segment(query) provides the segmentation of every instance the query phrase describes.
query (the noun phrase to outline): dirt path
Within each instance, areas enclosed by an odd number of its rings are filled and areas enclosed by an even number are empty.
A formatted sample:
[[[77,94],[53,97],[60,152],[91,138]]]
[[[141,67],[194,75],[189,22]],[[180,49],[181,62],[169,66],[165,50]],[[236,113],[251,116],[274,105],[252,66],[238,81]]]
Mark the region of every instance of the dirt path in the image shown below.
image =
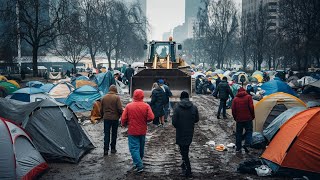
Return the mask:
[[[164,128],[157,128],[150,125],[147,135],[144,163],[145,165],[145,172],[138,174],[129,170],[132,166],[131,156],[128,149],[127,140],[125,129],[119,129],[119,133],[117,145],[118,153],[107,157],[103,157],[103,124],[101,123],[94,125],[89,124],[84,127],[97,147],[80,161],[79,164],[53,163],[49,163],[50,169],[41,179],[131,179],[184,179],[179,176],[180,170],[181,158],[178,147],[175,143],[175,131],[170,121]],[[233,129],[234,122],[231,118],[227,120],[217,120],[216,115],[218,101],[211,96],[194,96],[193,101],[198,107],[200,114],[200,121],[196,126],[193,142],[190,148],[190,157],[192,168],[194,175],[194,179],[286,179],[284,178],[260,178],[254,175],[244,175],[236,172],[237,165],[246,158],[259,157],[261,151],[254,150],[247,154],[236,154],[234,149],[230,149],[229,151],[219,152],[204,146],[208,140],[212,140],[219,144],[221,143],[226,145],[227,143],[234,142]],[[124,105],[128,102],[128,97],[122,97]]]

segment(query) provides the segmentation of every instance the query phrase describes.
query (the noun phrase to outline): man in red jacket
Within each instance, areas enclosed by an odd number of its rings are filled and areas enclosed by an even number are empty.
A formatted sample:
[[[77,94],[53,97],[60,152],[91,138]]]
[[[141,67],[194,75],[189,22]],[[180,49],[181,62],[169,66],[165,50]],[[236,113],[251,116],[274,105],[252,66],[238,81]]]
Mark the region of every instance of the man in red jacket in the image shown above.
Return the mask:
[[[240,153],[242,146],[244,149],[246,153],[250,152],[247,148],[248,146],[249,148],[252,142],[253,122],[252,122],[255,117],[253,102],[252,97],[249,95],[247,93],[243,87],[241,87],[238,91],[238,92],[232,103],[232,114],[236,122],[236,151]],[[243,129],[245,129],[245,144],[243,147],[242,145]]]
[[[135,169],[139,172],[143,172],[143,163],[142,161],[144,154],[145,138],[147,130],[147,123],[152,121],[154,119],[154,115],[151,108],[147,103],[143,102],[144,96],[144,92],[140,89],[134,90],[133,98],[133,102],[129,103],[122,114],[121,121],[122,126],[128,125],[128,140],[129,148],[133,161]]]

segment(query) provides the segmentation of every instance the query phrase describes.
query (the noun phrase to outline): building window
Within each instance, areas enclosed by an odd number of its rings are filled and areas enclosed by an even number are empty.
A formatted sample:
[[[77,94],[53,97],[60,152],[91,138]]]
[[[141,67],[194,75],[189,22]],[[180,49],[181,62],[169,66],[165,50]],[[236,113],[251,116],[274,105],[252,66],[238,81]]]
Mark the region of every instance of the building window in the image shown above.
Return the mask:
[[[277,9],[268,9],[268,12],[277,12]]]
[[[277,19],[277,16],[268,16],[269,21],[270,20],[273,19]]]

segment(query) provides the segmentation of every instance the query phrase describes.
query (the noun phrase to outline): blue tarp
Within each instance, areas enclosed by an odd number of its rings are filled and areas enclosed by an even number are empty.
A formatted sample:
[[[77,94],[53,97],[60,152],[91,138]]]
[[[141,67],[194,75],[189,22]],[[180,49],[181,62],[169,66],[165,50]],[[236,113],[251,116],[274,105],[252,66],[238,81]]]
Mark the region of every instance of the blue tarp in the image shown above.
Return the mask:
[[[38,81],[30,81],[26,83],[27,88],[28,87],[32,87],[39,88],[44,85],[42,82]]]
[[[73,91],[68,97],[65,102],[66,105],[70,106],[71,109],[76,112],[91,111],[93,107],[94,102],[102,97],[100,92],[98,90],[91,86],[85,85]]]
[[[15,94],[20,93],[27,94],[31,94],[44,93],[45,91],[39,88],[30,87],[28,88],[23,88],[18,90],[12,93]]]
[[[39,88],[48,93],[52,88],[54,85],[55,84],[50,83],[46,84],[45,84]]]
[[[273,79],[275,80],[271,80],[269,81],[264,83],[261,87],[265,92],[264,96],[265,95],[270,95],[279,92],[283,92],[289,94],[290,94],[297,97],[297,93],[286,83],[280,80],[278,80],[278,78]]]
[[[36,94],[41,94],[45,93],[43,89],[37,88],[32,87],[30,88],[23,88],[18,90],[14,92],[10,99],[12,99],[24,102],[29,102],[34,101],[31,99],[38,99]],[[32,95],[34,95],[33,97],[35,98],[31,98]],[[41,99],[45,98],[43,97],[39,98]]]
[[[94,77],[92,81],[93,81],[98,85],[98,89],[104,94],[108,93],[109,88],[113,83],[115,86],[115,80],[113,76],[113,73],[109,71],[106,73],[101,73],[94,75]]]
[[[270,141],[283,124],[287,121],[292,117],[298,113],[303,111],[307,109],[304,107],[294,107],[287,110],[282,113],[269,124],[268,127],[263,130],[263,135]]]

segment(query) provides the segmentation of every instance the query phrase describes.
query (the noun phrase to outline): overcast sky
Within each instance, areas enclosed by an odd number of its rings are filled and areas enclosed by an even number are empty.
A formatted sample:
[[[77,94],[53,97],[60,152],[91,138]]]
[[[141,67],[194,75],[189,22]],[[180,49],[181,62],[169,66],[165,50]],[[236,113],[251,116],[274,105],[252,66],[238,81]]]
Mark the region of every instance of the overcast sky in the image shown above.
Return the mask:
[[[168,32],[172,30],[173,28],[184,23],[184,15],[185,0],[147,0],[147,17],[149,21],[151,34],[149,37],[150,38],[154,40],[162,40],[162,36],[164,32]],[[242,0],[234,0],[237,4],[241,3]]]

